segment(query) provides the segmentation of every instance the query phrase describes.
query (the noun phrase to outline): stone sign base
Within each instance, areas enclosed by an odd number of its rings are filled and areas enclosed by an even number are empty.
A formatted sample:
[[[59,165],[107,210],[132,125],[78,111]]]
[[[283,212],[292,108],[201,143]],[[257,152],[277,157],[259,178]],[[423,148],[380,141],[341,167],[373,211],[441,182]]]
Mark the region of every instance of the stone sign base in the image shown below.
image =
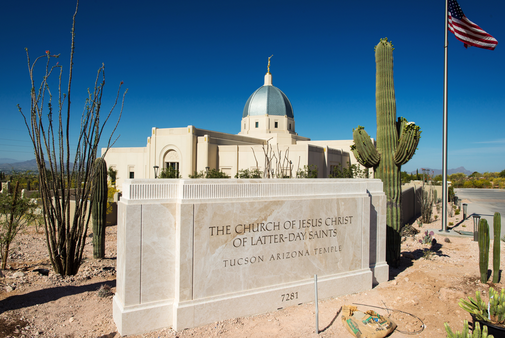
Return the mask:
[[[388,267],[385,262],[386,218],[386,201],[380,180],[365,179],[207,180],[128,180],[123,185],[123,196],[119,204],[118,228],[117,289],[113,302],[114,319],[121,335],[137,334],[165,327],[181,330],[217,321],[267,312],[293,305],[314,301],[314,275],[318,275],[318,292],[321,299],[368,290],[375,284],[388,280]]]

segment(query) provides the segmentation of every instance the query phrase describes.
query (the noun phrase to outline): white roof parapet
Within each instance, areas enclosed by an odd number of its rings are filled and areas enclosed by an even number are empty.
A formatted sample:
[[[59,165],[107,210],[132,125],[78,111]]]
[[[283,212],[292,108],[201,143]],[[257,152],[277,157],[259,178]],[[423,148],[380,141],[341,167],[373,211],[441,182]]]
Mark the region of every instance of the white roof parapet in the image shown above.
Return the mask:
[[[123,193],[122,200],[136,201],[145,200],[200,200],[209,199],[218,200],[254,198],[264,198],[286,197],[342,195],[357,195],[372,192],[382,193],[382,182],[377,179],[139,179],[127,180],[123,183]]]

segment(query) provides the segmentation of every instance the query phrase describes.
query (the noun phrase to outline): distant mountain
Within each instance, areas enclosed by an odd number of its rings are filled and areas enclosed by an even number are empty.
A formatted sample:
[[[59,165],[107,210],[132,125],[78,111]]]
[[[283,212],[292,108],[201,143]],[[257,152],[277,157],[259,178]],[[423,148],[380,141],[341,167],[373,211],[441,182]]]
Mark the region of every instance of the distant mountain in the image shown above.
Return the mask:
[[[462,166],[454,169],[448,169],[447,171],[447,175],[451,175],[457,173],[463,173],[468,176],[469,175],[473,173],[473,171],[467,170]],[[431,174],[432,174],[433,171],[433,176],[442,175],[442,171],[441,169],[437,169],[423,168]],[[422,169],[417,169],[419,170],[419,174],[422,174]],[[416,171],[414,171],[409,174],[416,174]]]
[[[0,171],[4,172],[5,173],[10,173],[14,171],[26,171],[30,170],[31,171],[38,172],[38,169],[37,164],[35,159],[32,160],[19,162],[20,161],[13,160],[17,162],[7,163],[1,163],[0,161]]]
[[[21,162],[21,161],[9,158],[0,158],[0,164],[7,164],[12,163]]]
[[[0,163],[0,171],[6,174],[9,174],[13,172],[22,172],[31,171],[37,173],[38,173],[38,169],[36,161],[36,159],[31,159],[33,160],[19,162],[9,163]],[[50,162],[46,161],[46,162],[46,167],[48,167]],[[74,163],[70,163],[70,167],[72,168],[73,164]]]

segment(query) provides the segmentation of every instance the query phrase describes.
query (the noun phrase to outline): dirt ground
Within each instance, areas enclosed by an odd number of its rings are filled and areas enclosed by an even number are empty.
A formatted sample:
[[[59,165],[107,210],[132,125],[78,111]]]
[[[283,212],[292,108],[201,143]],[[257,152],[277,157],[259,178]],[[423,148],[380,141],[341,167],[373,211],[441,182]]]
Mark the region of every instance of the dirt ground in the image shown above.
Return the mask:
[[[431,247],[418,242],[426,229],[440,229],[441,225],[439,220],[419,228],[416,222],[413,226],[421,232],[415,236],[404,237],[401,264],[398,269],[390,269],[390,280],[365,292],[319,301],[319,335],[315,331],[315,303],[294,306],[266,314],[228,320],[177,332],[169,328],[131,337],[351,337],[341,323],[341,307],[346,304],[356,304],[360,310],[372,309],[383,315],[390,315],[399,327],[390,337],[445,337],[444,322],[448,322],[454,330],[461,330],[465,319],[471,322],[471,316],[458,307],[458,299],[474,295],[476,290],[480,290],[486,298],[490,286],[500,289],[505,286],[502,280],[496,285],[479,283],[478,244],[469,237],[446,237],[436,230],[434,236],[436,242],[429,254],[424,253]],[[119,337],[112,316],[112,296],[115,292],[116,226],[107,227],[106,259],[93,261],[91,236],[86,245],[86,258],[77,276],[63,278],[53,273],[48,258],[44,235],[41,229],[29,228],[18,236],[10,252],[9,269],[1,271],[0,282],[0,337]],[[473,227],[471,218],[458,225],[456,229],[470,232]],[[462,216],[449,217],[448,222],[460,223]],[[501,242],[502,252],[505,252],[505,243]],[[502,270],[505,263],[502,258]]]

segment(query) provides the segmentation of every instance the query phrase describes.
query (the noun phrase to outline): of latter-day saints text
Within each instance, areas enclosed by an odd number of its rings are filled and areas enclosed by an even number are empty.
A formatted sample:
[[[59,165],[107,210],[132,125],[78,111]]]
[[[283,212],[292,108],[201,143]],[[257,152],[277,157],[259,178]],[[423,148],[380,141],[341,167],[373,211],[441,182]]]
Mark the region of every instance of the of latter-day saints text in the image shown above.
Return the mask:
[[[212,237],[223,236],[233,236],[231,243],[234,248],[242,248],[248,246],[257,246],[286,243],[301,241],[310,241],[320,239],[337,237],[337,230],[335,227],[339,225],[350,225],[353,221],[353,216],[341,216],[337,217],[313,218],[295,220],[277,221],[272,221],[257,223],[248,223],[232,225],[209,226],[209,235]],[[298,250],[256,255],[223,260],[224,267],[230,267],[246,265],[270,261],[290,259],[301,257],[335,253],[342,252],[342,245],[335,240],[330,246],[318,247],[309,249],[305,248]]]

